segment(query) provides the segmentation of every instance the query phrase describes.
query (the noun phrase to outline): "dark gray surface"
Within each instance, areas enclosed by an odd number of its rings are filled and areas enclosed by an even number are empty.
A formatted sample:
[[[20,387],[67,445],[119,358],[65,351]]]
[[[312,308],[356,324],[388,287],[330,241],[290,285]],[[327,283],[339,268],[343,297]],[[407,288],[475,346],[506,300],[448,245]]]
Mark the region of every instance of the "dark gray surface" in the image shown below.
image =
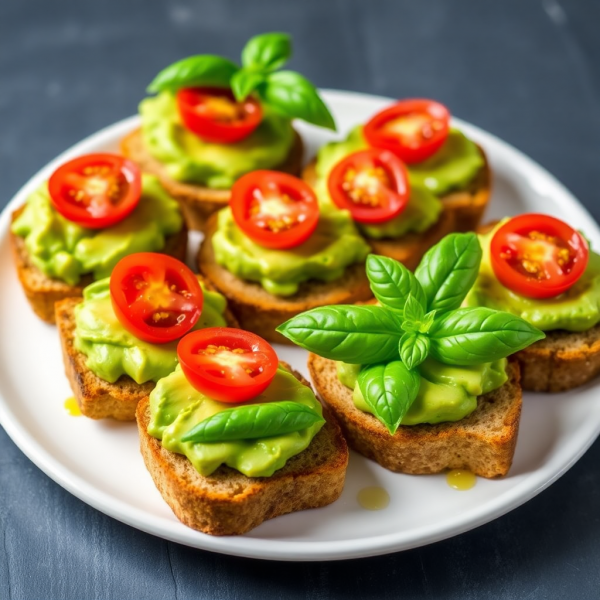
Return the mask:
[[[456,114],[506,139],[550,170],[599,218],[600,164],[600,3],[596,1],[461,0],[402,1],[326,0],[235,2],[120,0],[84,1],[0,0],[0,207],[46,162],[78,140],[134,112],[151,77],[167,63],[192,53],[211,52],[237,57],[246,38],[261,31],[286,30],[294,34],[296,50],[292,65],[321,86],[396,96],[428,96],[441,99]],[[301,598],[319,600],[338,598],[598,598],[600,591],[600,443],[596,444],[572,470],[543,494],[506,516],[463,536],[420,549],[384,557],[337,563],[277,564],[222,556],[193,550],[146,535],[104,516],[61,489],[29,462],[0,428],[0,598],[178,598]]]

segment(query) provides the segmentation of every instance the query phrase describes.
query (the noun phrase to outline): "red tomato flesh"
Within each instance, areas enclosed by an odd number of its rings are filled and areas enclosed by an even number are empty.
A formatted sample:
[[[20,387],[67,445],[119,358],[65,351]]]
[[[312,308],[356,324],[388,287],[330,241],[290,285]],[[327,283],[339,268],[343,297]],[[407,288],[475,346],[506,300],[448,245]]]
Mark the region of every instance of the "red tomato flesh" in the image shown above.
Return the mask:
[[[249,173],[237,180],[232,188],[230,204],[234,219],[239,228],[256,243],[267,248],[284,249],[295,247],[307,240],[314,231],[318,223],[319,209],[317,198],[310,186],[298,178],[281,172],[263,170]]]
[[[565,292],[575,284],[584,272],[588,262],[589,250],[586,240],[575,230],[561,220],[543,214],[525,214],[513,218],[499,228],[493,236],[490,247],[492,267],[496,276],[502,285],[517,293],[527,297],[540,299],[555,297]]]
[[[61,165],[51,176],[48,182],[48,190],[53,206],[63,217],[86,228],[97,229],[109,227],[124,219],[135,209],[141,197],[141,172],[137,165],[126,158],[117,155],[100,153],[81,156]]]
[[[214,88],[183,88],[177,92],[176,100],[180,116],[186,128],[206,141],[225,144],[238,142],[251,134],[258,126],[262,119],[262,109],[257,100],[250,96],[241,102],[237,102],[230,89]]]
[[[180,364],[188,381],[195,389],[211,398],[222,402],[235,403],[247,401],[261,394],[273,380],[279,363],[276,353],[269,343],[253,333],[232,328],[215,327],[198,330],[188,334],[179,342],[177,350]]]
[[[368,121],[363,130],[367,142],[374,147],[386,149],[394,153],[402,160],[408,164],[421,162],[433,155],[443,144],[447,138],[449,130],[450,114],[445,106],[435,101],[424,99],[414,99],[401,101],[378,113]]]
[[[188,332],[196,323],[201,315],[203,304],[203,292],[196,276],[185,264],[170,256],[154,253],[136,253],[119,260],[110,277],[110,290],[112,303],[116,316],[124,327],[139,339],[152,343],[160,344],[176,340]]]
[[[333,201],[339,208],[349,210],[354,220],[363,223],[382,223],[399,215],[408,206],[409,196],[409,185],[407,171],[402,161],[389,151],[373,148],[366,150],[358,151],[346,157],[336,164],[329,175],[328,188]]]

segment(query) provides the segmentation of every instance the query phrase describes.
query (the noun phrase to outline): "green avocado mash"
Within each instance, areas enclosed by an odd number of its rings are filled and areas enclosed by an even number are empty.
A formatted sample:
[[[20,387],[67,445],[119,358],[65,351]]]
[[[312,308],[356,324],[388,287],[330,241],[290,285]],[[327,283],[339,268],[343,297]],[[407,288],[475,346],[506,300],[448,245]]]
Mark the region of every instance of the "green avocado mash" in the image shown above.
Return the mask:
[[[290,296],[297,292],[300,283],[312,278],[324,281],[333,281],[342,277],[345,268],[353,264],[364,261],[370,250],[369,245],[361,238],[347,212],[334,209],[328,204],[320,206],[319,222],[315,231],[307,241],[289,250],[274,250],[263,247],[255,243],[238,228],[228,207],[219,212],[218,227],[212,240],[216,262],[238,277],[247,280],[259,282],[266,291],[277,296]]]
[[[294,142],[294,133],[289,119],[276,114],[264,107],[263,120],[257,129],[248,137],[238,142],[230,144],[221,144],[205,142],[182,125],[176,105],[175,97],[169,92],[162,92],[156,96],[148,98],[141,102],[139,109],[141,114],[143,139],[148,151],[164,165],[170,177],[176,180],[200,184],[216,189],[229,189],[241,175],[254,170],[273,168],[284,162]]]
[[[490,259],[490,243],[496,229],[506,222],[506,218],[487,234],[479,236],[483,254],[478,278],[464,301],[466,306],[483,306],[512,313],[522,318],[543,331],[559,329],[575,332],[586,331],[600,322],[600,255],[590,251],[588,266],[576,284],[566,292],[554,298],[542,299],[527,298],[516,293],[503,286],[495,277]]]
[[[156,177],[144,174],[142,181],[142,194],[139,204],[129,216],[115,225],[101,230],[89,230],[69,221],[60,215],[53,207],[45,183],[28,197],[24,210],[12,225],[12,232],[23,238],[30,258],[34,265],[49,277],[62,280],[71,285],[76,285],[83,274],[92,273],[96,280],[108,276],[117,262],[125,256],[133,253],[158,251],[165,247],[165,237],[180,231],[183,221],[177,203],[163,190]]]
[[[177,367],[171,374],[160,380],[150,395],[151,420],[147,430],[150,435],[161,440],[165,449],[185,455],[201,475],[211,475],[222,463],[250,477],[268,477],[284,466],[288,459],[306,449],[323,424],[319,423],[300,431],[278,436],[249,440],[206,443],[182,442],[182,438],[201,421],[223,410],[231,409],[234,405],[213,400],[194,389],[187,381],[181,368]],[[322,416],[322,408],[310,389],[299,382],[292,374],[280,367],[268,388],[250,403],[261,403],[286,400],[305,404]]]
[[[420,388],[416,398],[403,419],[401,425],[433,424],[443,422],[452,422],[461,420],[473,412],[477,406],[477,396],[487,393],[503,385],[507,381],[506,368],[506,358],[476,366],[460,367],[446,365],[428,357],[418,368],[421,378]],[[360,366],[337,362],[338,377],[342,384],[353,389],[353,402],[358,409],[373,414],[372,410],[365,401],[357,383],[357,379]]]
[[[115,315],[112,305],[109,288],[109,277],[85,287],[83,301],[75,308],[75,320],[74,347],[87,356],[86,366],[99,377],[104,380],[113,383],[122,375],[128,375],[138,384],[150,381],[156,381],[172,372],[177,364],[177,341],[161,344],[153,344],[142,341],[131,334],[124,328]],[[201,316],[194,329],[227,325],[224,315],[226,300],[220,293],[204,290],[204,302]]]

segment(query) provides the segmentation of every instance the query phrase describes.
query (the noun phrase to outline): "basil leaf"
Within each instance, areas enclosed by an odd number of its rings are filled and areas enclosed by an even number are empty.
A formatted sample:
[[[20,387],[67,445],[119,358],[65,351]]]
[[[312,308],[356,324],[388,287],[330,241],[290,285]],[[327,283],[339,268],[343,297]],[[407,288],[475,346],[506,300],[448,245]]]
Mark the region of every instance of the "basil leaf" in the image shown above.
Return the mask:
[[[395,361],[385,364],[380,364],[363,367],[358,376],[358,382],[359,388],[366,402],[371,408],[377,417],[387,428],[389,432],[393,435],[418,394],[420,383],[420,375],[415,371],[410,371],[401,361]]]
[[[159,73],[150,84],[146,90],[150,93],[156,93],[165,90],[175,91],[184,87],[204,86],[229,87],[231,78],[239,67],[227,59],[216,55],[196,55],[181,60],[168,66]]]
[[[324,420],[319,414],[309,407],[297,402],[284,401],[268,403],[243,405],[217,413],[200,422],[182,438],[182,442],[207,443],[262,438],[283,435],[304,429]]]
[[[367,257],[366,266],[366,272],[374,295],[380,303],[388,307],[403,312],[409,294],[413,296],[425,307],[425,295],[419,282],[407,268],[399,262],[387,257],[371,254]]]
[[[299,314],[277,328],[277,331],[298,345],[325,358],[355,364],[369,364],[398,358],[398,345],[402,332],[400,327],[401,321],[399,315],[381,306],[366,305],[362,306],[348,305],[319,307]]]
[[[414,274],[421,284],[426,297],[428,310],[448,311],[459,308],[477,278],[482,255],[482,251],[476,233],[455,233],[447,236],[429,250],[424,256]]]
[[[254,37],[249,40],[243,49],[241,57],[243,66],[256,69],[271,71],[281,67],[290,57],[292,53],[291,39],[290,35],[283,33],[265,33]]]
[[[428,357],[430,346],[430,341],[427,336],[419,333],[406,332],[402,337],[399,344],[400,357],[402,361],[409,369],[413,369],[422,363]]]
[[[277,112],[291,119],[297,118],[316,125],[336,130],[334,119],[313,85],[301,75],[292,71],[280,71],[268,75],[264,84],[260,87],[259,92],[262,100]]]
[[[409,294],[404,307],[403,315],[405,320],[411,321],[414,323],[418,323],[424,318],[425,314],[423,307],[419,301],[411,294]]]
[[[232,76],[230,84],[236,100],[242,101],[264,81],[264,75],[259,72],[241,69]]]
[[[429,334],[431,343],[430,354],[439,361],[447,364],[464,366],[480,364],[503,358],[520,350],[545,337],[545,334],[521,318],[506,312],[485,308],[463,308],[443,315],[435,320]]]

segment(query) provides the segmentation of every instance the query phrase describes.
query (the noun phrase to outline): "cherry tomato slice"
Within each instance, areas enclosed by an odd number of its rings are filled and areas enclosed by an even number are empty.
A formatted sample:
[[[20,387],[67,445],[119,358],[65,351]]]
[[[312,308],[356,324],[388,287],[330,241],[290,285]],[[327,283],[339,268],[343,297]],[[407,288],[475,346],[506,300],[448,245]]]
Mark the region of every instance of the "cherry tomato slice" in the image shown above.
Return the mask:
[[[194,331],[182,338],[178,345],[177,351],[180,364],[187,379],[194,388],[213,399],[230,403],[244,402],[257,396],[265,390],[273,379],[278,367],[278,357],[270,344],[260,337],[252,333],[234,328],[215,327]]]
[[[424,99],[413,99],[401,101],[378,113],[364,126],[364,135],[370,146],[386,149],[394,153],[407,164],[418,163],[432,156],[443,144],[447,138],[449,129],[450,114],[445,106],[435,101]]]
[[[319,218],[319,208],[317,198],[310,186],[298,178],[281,172],[263,170],[249,173],[238,179],[232,187],[230,205],[235,222],[242,231],[255,242],[264,247],[276,249],[286,249],[294,247],[306,241],[316,228]]]
[[[495,232],[490,245],[491,263],[495,274],[502,285],[517,293],[527,297],[540,299],[554,297],[566,291],[576,283],[586,269],[589,256],[589,249],[586,240],[575,230],[561,220],[542,214],[525,214],[510,219]]]
[[[110,276],[110,289],[112,304],[117,318],[128,331],[140,339],[152,343],[161,344],[175,340],[186,334],[196,323],[201,315],[203,304],[203,292],[196,276],[186,265],[173,257],[156,253],[137,253],[125,257],[118,262]]]
[[[333,202],[340,208],[349,210],[354,220],[363,223],[382,223],[399,215],[408,206],[409,196],[409,183],[406,168],[400,159],[390,151],[374,148],[352,153],[335,165],[329,176],[328,187]]]
[[[97,229],[109,227],[124,219],[135,209],[141,197],[141,172],[137,165],[131,161],[118,155],[98,153],[81,156],[62,165],[49,177],[48,190],[54,208],[68,220],[88,228]]]
[[[206,141],[225,144],[237,142],[249,136],[258,126],[262,119],[262,109],[257,100],[250,96],[240,102],[236,101],[230,89],[216,88],[183,88],[178,91],[176,97],[179,113],[186,128]]]

